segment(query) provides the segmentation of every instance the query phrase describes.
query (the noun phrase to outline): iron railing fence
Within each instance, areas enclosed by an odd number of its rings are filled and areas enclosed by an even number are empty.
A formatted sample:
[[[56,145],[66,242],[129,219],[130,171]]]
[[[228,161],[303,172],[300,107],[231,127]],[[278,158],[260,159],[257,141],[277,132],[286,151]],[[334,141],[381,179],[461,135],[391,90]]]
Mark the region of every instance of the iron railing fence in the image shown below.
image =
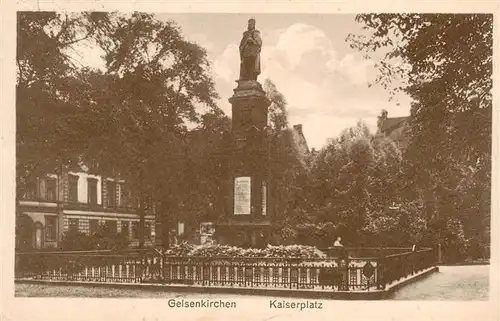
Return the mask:
[[[15,276],[18,280],[27,278],[44,280],[67,281],[98,282],[142,283],[143,256],[132,256],[105,254],[74,254],[56,253],[52,253],[22,253],[16,254],[15,269]]]
[[[341,258],[310,259],[304,258],[231,258],[227,257],[207,258],[177,257],[165,257],[163,264],[163,279],[165,283],[174,284],[185,284],[203,286],[274,288],[293,289],[321,289],[330,288],[338,290],[346,289],[347,285],[342,277],[343,270],[347,271],[345,259]]]
[[[119,253],[77,253],[73,252],[27,253],[16,253],[15,275],[16,279],[32,279],[62,281],[117,283],[152,283],[196,286],[291,289],[345,291],[370,291],[383,289],[389,284],[434,266],[436,262],[433,249],[423,249],[413,252],[407,249],[396,254],[392,251],[387,255],[377,249],[358,249],[356,254],[365,253],[371,256],[352,256],[350,250],[336,257],[318,258],[218,257],[166,256],[157,251]]]

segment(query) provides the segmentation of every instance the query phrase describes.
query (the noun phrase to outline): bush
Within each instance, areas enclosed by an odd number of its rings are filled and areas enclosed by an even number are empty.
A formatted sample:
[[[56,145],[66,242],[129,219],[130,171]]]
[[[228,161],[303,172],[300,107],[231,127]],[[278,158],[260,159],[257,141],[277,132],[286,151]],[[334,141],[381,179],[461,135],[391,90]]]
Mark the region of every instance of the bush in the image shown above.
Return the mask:
[[[422,246],[429,232],[427,226],[426,219],[421,214],[416,204],[411,202],[401,204],[399,209],[395,211],[389,210],[382,210],[378,212],[373,212],[368,215],[364,226],[362,230],[363,242],[357,244],[362,246],[377,247],[409,247],[414,244],[418,244]]]
[[[195,256],[208,257],[212,256],[217,257],[260,257],[265,256],[262,249],[240,248],[235,246],[223,245],[203,245],[198,247],[194,248],[190,255]]]
[[[105,235],[98,233],[91,236],[86,234],[82,232],[74,231],[67,231],[63,236],[60,248],[63,250],[119,250],[127,248],[129,244],[129,241],[127,236],[123,234],[109,235]]]
[[[269,247],[262,249],[248,249],[225,245],[207,245],[195,246],[185,243],[177,245],[166,251],[166,255],[171,256],[182,256],[205,257],[258,257],[281,258],[323,258],[327,255],[315,247],[302,245],[276,246],[267,245]]]
[[[94,238],[84,233],[70,230],[63,235],[62,241],[60,244],[60,249],[65,250],[92,250],[96,249],[97,245]]]
[[[325,258],[326,254],[313,246],[299,245],[290,245],[288,246],[269,246],[265,249],[263,251],[266,257],[273,257],[284,258],[288,257],[299,258]]]
[[[288,224],[283,224],[279,225],[273,226],[273,241],[272,239],[273,244],[281,244],[288,245],[295,244],[297,241],[297,232],[296,228],[293,227]]]
[[[464,260],[469,252],[469,241],[465,238],[463,226],[460,220],[455,218],[448,218],[446,221],[446,227],[442,236],[443,238],[443,249],[444,259],[446,262],[453,263],[459,262]]]
[[[489,247],[489,239],[485,240],[485,236],[479,235],[481,236],[475,236],[468,240],[469,246],[469,256],[471,260],[475,260],[488,259],[490,258]]]
[[[184,243],[174,245],[165,252],[166,255],[171,256],[188,256],[190,252],[194,249],[194,245],[190,244],[186,242],[182,242]]]

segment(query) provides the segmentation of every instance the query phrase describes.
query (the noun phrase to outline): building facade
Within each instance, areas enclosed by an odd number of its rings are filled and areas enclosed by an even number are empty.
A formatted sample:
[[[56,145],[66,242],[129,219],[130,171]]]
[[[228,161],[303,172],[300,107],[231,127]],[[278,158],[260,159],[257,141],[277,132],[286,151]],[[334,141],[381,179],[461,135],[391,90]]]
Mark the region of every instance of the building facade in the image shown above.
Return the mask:
[[[127,236],[131,247],[137,247],[139,242],[139,217],[137,209],[137,200],[134,194],[123,180],[90,174],[83,170],[78,172],[64,171],[62,175],[50,174],[32,181],[26,185],[25,193],[17,197],[16,212],[16,248],[25,249],[58,248],[64,234],[71,230],[91,235],[103,227],[112,235],[121,234]],[[155,220],[154,213],[147,211],[145,219],[145,246],[155,243]]]

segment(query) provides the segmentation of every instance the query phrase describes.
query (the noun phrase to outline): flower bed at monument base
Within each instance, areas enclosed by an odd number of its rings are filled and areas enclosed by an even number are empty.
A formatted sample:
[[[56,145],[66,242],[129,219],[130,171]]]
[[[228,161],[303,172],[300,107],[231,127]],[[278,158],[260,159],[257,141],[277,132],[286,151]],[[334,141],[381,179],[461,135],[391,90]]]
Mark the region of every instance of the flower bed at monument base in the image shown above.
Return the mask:
[[[199,257],[220,257],[243,258],[290,258],[317,259],[326,258],[326,254],[315,247],[311,246],[301,245],[275,246],[268,245],[265,249],[248,249],[225,245],[203,245],[197,246],[186,243],[175,246],[165,252],[166,256]]]

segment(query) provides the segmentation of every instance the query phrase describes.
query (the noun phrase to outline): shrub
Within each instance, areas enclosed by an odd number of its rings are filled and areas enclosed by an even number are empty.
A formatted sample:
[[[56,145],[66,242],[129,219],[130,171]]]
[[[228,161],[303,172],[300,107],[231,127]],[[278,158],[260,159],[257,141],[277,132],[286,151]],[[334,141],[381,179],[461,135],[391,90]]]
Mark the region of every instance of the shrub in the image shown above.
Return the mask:
[[[95,239],[85,233],[71,230],[65,233],[64,233],[60,247],[63,250],[92,250],[97,248],[97,245]]]
[[[74,231],[69,231],[63,235],[63,237],[60,248],[63,250],[119,250],[127,248],[129,244],[129,241],[127,236],[123,234],[109,235],[95,234],[91,236],[86,234],[82,232]]]
[[[469,251],[469,241],[465,238],[463,226],[460,220],[455,218],[448,218],[446,221],[446,227],[443,234],[443,252],[445,261],[452,263],[461,261],[465,259]]]
[[[268,245],[268,248],[260,249],[249,248],[249,249],[226,245],[207,245],[195,246],[185,243],[182,244],[177,245],[166,251],[166,255],[173,256],[213,257],[258,257],[281,258],[323,258],[327,256],[315,247],[302,245],[276,246]]]
[[[363,242],[359,242],[357,246],[380,247],[408,247],[414,244],[418,244],[422,246],[428,233],[426,219],[421,214],[417,206],[411,202],[401,204],[399,209],[395,211],[389,210],[382,210],[368,214],[365,224],[362,230]]]
[[[297,258],[325,258],[326,254],[321,251],[313,246],[300,245],[278,246],[269,246],[263,250],[264,256],[269,257],[273,257],[284,258],[288,257]]]
[[[184,242],[180,244],[177,244],[166,250],[165,254],[169,256],[188,256],[190,252],[194,249],[194,245],[190,244],[186,242]]]

